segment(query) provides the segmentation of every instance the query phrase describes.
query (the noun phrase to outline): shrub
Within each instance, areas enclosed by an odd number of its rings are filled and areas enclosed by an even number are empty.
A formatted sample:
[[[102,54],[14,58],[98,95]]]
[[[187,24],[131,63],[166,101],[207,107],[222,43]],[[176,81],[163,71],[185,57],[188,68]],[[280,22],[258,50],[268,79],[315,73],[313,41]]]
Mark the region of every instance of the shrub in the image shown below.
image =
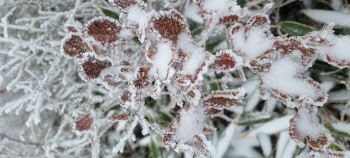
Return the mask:
[[[277,1],[273,3],[249,1],[213,0],[143,1],[139,0],[79,1],[56,2],[51,6],[42,1],[33,1],[37,4],[27,4],[15,1],[2,2],[3,16],[0,25],[2,29],[1,45],[0,90],[2,127],[10,127],[0,131],[0,138],[4,140],[0,152],[7,156],[14,155],[21,156],[64,157],[85,156],[98,157],[131,156],[139,157],[150,152],[153,157],[179,157],[183,151],[185,156],[204,157],[242,156],[251,157],[318,157],[322,156],[345,158],[350,156],[349,149],[350,124],[347,109],[350,103],[349,96],[350,38],[342,28],[343,33],[339,34],[339,25],[347,26],[336,18],[332,24],[327,18],[315,19],[327,23],[320,29],[292,21],[279,21],[281,8],[295,1]],[[308,9],[302,12],[314,19],[314,10]],[[13,152],[12,147],[26,148],[22,151]],[[350,17],[346,13],[340,17]],[[19,126],[12,126],[16,121]]]

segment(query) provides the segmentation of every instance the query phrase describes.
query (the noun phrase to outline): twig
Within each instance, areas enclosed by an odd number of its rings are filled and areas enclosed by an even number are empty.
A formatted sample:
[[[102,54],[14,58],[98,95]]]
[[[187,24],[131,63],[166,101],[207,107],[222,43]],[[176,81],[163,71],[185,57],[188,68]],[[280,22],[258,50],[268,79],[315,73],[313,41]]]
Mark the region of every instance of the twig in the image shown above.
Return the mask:
[[[350,104],[350,99],[343,108],[341,112],[341,121],[344,121],[344,118],[346,110],[349,106]]]
[[[12,138],[4,134],[0,133],[0,139],[4,139],[5,138],[11,141],[26,145],[30,145],[39,147],[40,150],[43,150],[42,147],[43,144],[32,142],[26,142]]]

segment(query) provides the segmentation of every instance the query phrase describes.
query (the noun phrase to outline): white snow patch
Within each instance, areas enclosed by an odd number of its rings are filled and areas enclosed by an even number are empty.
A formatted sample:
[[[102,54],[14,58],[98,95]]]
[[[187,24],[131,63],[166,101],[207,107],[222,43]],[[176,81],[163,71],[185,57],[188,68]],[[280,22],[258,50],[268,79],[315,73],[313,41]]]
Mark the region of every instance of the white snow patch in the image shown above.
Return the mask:
[[[171,47],[167,44],[161,43],[157,45],[157,52],[154,58],[154,67],[155,67],[159,77],[163,78],[161,79],[166,79],[167,77],[170,64],[171,60],[172,62],[173,55]]]
[[[316,89],[306,81],[296,78],[296,76],[300,71],[302,68],[302,66],[295,62],[294,63],[292,59],[287,58],[283,58],[273,63],[270,69],[270,71],[265,74],[262,75],[262,78],[265,85],[267,85],[273,89],[276,89],[285,94],[290,94],[294,95],[307,96],[312,98],[316,97]]]
[[[316,21],[318,21],[324,23],[330,23],[334,22],[337,25],[346,27],[350,27],[350,14],[347,14],[339,12],[325,10],[311,9],[306,9],[302,11],[305,14]]]
[[[233,38],[232,44],[234,45],[235,49],[241,50],[244,55],[249,59],[253,59],[260,55],[261,55],[268,50],[272,48],[273,42],[273,40],[269,39],[265,33],[261,28],[251,28],[248,33],[246,38],[244,31],[244,29],[241,29],[231,37]]]
[[[335,39],[335,43],[333,47],[331,49],[331,55],[337,59],[345,60],[350,61],[350,36],[342,36]],[[349,17],[350,19],[350,16]]]

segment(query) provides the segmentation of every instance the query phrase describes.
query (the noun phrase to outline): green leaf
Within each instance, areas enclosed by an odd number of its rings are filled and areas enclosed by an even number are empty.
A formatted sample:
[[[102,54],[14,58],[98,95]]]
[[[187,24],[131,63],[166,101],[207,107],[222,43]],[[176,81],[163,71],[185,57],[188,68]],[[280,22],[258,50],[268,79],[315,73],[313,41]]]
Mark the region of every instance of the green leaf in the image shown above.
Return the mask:
[[[331,72],[338,70],[338,68],[327,63],[323,61],[317,60],[316,61],[311,68],[308,69],[308,71],[309,71],[316,74]],[[339,71],[331,74],[329,75],[340,80],[344,80],[348,78],[349,76],[348,74],[343,71]]]
[[[161,157],[159,148],[157,147],[152,138],[152,136],[149,144],[149,148],[151,152],[153,158],[157,158]]]
[[[344,149],[343,149],[337,145],[332,142],[329,147],[331,147],[329,148],[335,151],[344,151]]]
[[[270,116],[264,117],[261,116],[265,114],[259,113],[246,113],[246,115],[241,117],[237,124],[240,125],[251,125],[261,123],[267,122],[273,119],[279,115],[276,113],[272,113]]]
[[[350,20],[350,14],[340,12],[336,11],[327,10],[319,9],[304,9],[300,11],[310,18],[317,22],[324,23],[326,24],[333,23],[337,26],[350,27],[349,18]]]
[[[242,8],[245,6],[246,2],[245,0],[237,0],[237,4]]]
[[[280,26],[282,31],[289,34],[289,35],[296,36],[302,36],[306,34],[315,30],[313,27],[303,24],[297,22],[289,21],[284,21],[279,23]]]
[[[218,38],[216,39],[212,39],[208,40],[207,44],[206,45],[206,50],[210,52],[213,52],[214,48],[219,45],[219,44],[225,40],[224,38]]]
[[[325,124],[325,127],[331,131],[331,132],[341,136],[350,138],[350,131],[349,131],[345,129],[350,129],[348,128],[340,128],[340,126],[345,127],[350,127],[350,124],[349,123],[341,122],[329,122]]]
[[[338,26],[334,27],[333,30],[336,32],[333,32],[337,35],[350,35],[350,28],[348,27],[338,27],[340,26],[336,27]]]
[[[132,38],[133,41],[139,45],[141,45],[141,43],[138,38],[139,37],[136,37]]]
[[[277,6],[281,5],[284,1],[285,0],[274,0],[274,5]]]
[[[159,111],[161,110],[156,110],[156,111],[159,116],[160,121],[167,122],[171,122],[174,118],[175,117],[170,114],[165,112]]]
[[[188,19],[189,27],[190,32],[191,30],[191,34],[193,37],[201,33],[202,31],[202,25],[190,19]]]
[[[108,9],[104,8],[101,6],[97,5],[97,7],[103,14],[105,16],[113,18],[117,20],[119,20],[119,14],[115,12]]]

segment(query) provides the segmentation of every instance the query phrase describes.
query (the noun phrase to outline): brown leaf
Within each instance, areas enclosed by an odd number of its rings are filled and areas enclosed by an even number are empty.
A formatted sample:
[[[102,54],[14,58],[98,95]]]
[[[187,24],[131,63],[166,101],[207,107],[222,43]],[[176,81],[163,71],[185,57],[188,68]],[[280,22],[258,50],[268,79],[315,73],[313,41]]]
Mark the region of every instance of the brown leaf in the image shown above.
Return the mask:
[[[203,105],[208,107],[215,108],[219,109],[228,108],[232,106],[236,105],[243,101],[244,96],[245,94],[245,90],[241,88],[238,89],[222,91],[213,91],[205,94],[204,93],[202,97]]]
[[[75,122],[76,128],[76,130],[81,131],[89,130],[90,129],[93,122],[93,120],[90,116],[90,113],[87,114],[83,115],[82,115],[77,118]]]
[[[82,78],[87,81],[92,81],[92,80],[97,78],[100,77],[101,72],[106,68],[112,66],[112,64],[110,61],[106,60],[100,60],[93,56],[88,56],[88,57],[87,61],[84,61],[84,60],[79,63],[78,71],[80,72]]]
[[[137,5],[144,7],[143,1],[142,3],[140,0],[111,0],[109,1],[112,6],[117,8],[125,12],[126,12],[127,9],[132,6]]]
[[[118,120],[127,120],[130,116],[130,114],[121,114],[117,115],[107,118],[113,121]]]
[[[214,63],[211,66],[210,64],[210,68],[215,70],[218,72],[227,72],[232,71],[242,66],[242,59],[243,58],[239,57],[232,52],[232,50],[222,50],[224,51],[220,51],[217,53],[216,54]]]
[[[88,45],[88,44],[83,41],[82,37],[81,37],[78,35],[71,35],[68,39],[64,41],[63,48],[63,52],[68,55],[72,57],[75,57],[82,58],[82,55],[83,53],[91,51],[91,49]]]
[[[130,90],[124,90],[122,94],[119,98],[119,102],[121,106],[125,107],[129,106],[132,101],[133,103],[134,97],[133,99],[134,95]]]
[[[162,11],[158,14],[156,14],[150,18],[150,30],[157,35],[160,35],[162,38],[167,39],[171,41],[175,44],[177,43],[178,36],[179,34],[184,32],[188,34],[189,34],[189,31],[186,24],[185,19],[177,10],[172,10],[168,11]]]
[[[299,56],[300,60],[299,62],[306,68],[310,67],[315,59],[315,49],[305,47],[299,39],[295,38],[292,38],[294,37],[283,40],[279,40],[275,41],[273,48],[274,49],[277,51],[280,51],[280,54],[284,56],[293,53],[293,51],[297,50],[301,52],[301,56]]]
[[[108,45],[112,46],[116,46],[117,42],[120,38],[118,36],[121,30],[121,27],[117,25],[117,21],[113,19],[106,17],[98,17],[100,18],[95,18],[86,23],[83,28],[83,32],[86,37],[90,37],[92,38],[98,43],[104,46]]]
[[[136,71],[137,75],[136,73],[136,77],[132,82],[132,83],[136,89],[141,89],[146,88],[149,84],[150,82],[148,76],[148,71],[151,69],[148,67],[138,67]]]

